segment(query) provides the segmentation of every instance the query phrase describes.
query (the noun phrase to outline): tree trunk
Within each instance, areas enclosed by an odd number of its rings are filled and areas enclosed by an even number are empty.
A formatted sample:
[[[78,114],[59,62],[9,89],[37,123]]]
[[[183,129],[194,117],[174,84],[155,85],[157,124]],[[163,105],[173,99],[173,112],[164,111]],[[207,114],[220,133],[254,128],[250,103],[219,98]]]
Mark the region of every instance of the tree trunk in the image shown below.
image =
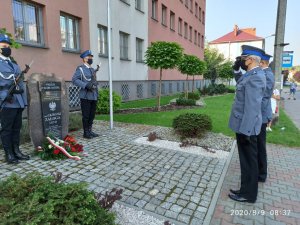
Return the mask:
[[[160,77],[159,86],[158,95],[157,106],[157,110],[160,111],[160,107],[161,109],[160,104],[161,90],[162,75],[162,68],[160,68]]]
[[[194,75],[193,75],[192,88],[192,92],[194,92]]]
[[[186,89],[185,98],[188,99],[188,76],[187,74],[186,81]]]

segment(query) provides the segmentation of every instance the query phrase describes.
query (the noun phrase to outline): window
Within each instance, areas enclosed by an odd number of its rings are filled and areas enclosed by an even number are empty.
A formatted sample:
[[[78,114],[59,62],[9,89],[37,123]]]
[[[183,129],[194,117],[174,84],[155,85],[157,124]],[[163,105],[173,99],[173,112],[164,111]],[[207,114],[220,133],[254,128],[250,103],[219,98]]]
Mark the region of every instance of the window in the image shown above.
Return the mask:
[[[178,34],[181,35],[182,35],[182,20],[179,16],[178,21]]]
[[[158,3],[157,5],[158,0],[152,0],[152,18],[156,20],[158,19],[157,17]]]
[[[202,12],[201,7],[199,7],[198,14],[199,12],[198,16],[199,14],[199,20],[201,23],[201,10]]]
[[[201,41],[201,47],[204,48],[204,36],[202,34]]]
[[[135,8],[138,10],[143,11],[143,4],[142,6],[143,0],[135,0]]]
[[[166,26],[167,26],[167,7],[163,5],[162,6],[162,24]]]
[[[144,40],[142,39],[136,38],[136,61],[139,62],[143,62],[143,46]]]
[[[98,25],[98,53],[103,56],[108,56],[108,34],[107,27],[100,25]]]
[[[79,20],[76,18],[75,17],[63,14],[62,15],[61,13],[60,18],[61,39],[62,48],[66,50],[77,51],[81,50],[80,49],[79,42]]]
[[[189,29],[189,39],[192,43],[192,38],[193,32],[192,34],[193,30],[192,26],[190,26]]]
[[[121,32],[120,33],[120,59],[123,59],[128,60],[129,58],[129,51],[128,53],[129,47],[129,34],[128,34]]]
[[[188,38],[188,25],[185,21],[184,26],[184,38]]]
[[[202,11],[202,23],[205,24],[205,13],[206,12]]]
[[[43,29],[42,16],[42,8],[38,5],[21,0],[13,0],[13,9],[14,27],[15,39],[23,43],[26,43],[38,45],[44,45]],[[1,12],[4,13],[6,12]]]
[[[199,3],[195,2],[195,15],[198,19],[198,4]]]
[[[200,33],[198,33],[198,45],[200,48],[201,37]]]
[[[185,4],[186,8],[188,8],[188,4],[190,3],[188,3],[189,1],[190,0],[185,0]]]
[[[197,45],[197,34],[198,34],[196,30],[194,32],[194,44]]]
[[[171,30],[175,30],[175,13],[171,11],[170,14],[170,28]]]

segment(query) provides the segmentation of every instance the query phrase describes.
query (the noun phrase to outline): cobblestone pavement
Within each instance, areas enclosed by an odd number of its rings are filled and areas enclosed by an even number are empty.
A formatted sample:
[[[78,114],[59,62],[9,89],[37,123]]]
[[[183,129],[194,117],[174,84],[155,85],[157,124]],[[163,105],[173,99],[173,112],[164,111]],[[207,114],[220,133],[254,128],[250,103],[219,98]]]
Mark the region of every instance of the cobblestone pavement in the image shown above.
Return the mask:
[[[101,137],[90,140],[86,140],[81,138],[83,132],[79,131],[74,133],[79,142],[83,144],[88,156],[84,157],[79,161],[68,160],[56,161],[43,161],[37,157],[32,157],[30,161],[25,161],[17,165],[10,165],[3,162],[3,150],[0,154],[1,161],[0,168],[0,180],[14,172],[23,175],[32,171],[37,171],[45,175],[57,170],[61,172],[65,175],[69,175],[68,182],[85,181],[89,183],[89,188],[97,192],[101,192],[115,188],[125,188],[122,201],[128,205],[135,207],[159,216],[165,220],[169,220],[177,224],[186,224],[201,225],[203,222],[218,182],[227,159],[220,159],[164,149],[152,146],[145,145],[141,145],[134,143],[135,139],[154,131],[156,127],[148,126],[119,123],[115,123],[115,129],[110,130],[107,122],[100,122],[94,127]],[[21,147],[28,153],[33,153],[33,148],[31,144],[26,144]],[[273,188],[280,190],[281,184]]]
[[[234,224],[257,225],[261,224],[272,225],[283,225],[287,224],[300,225],[300,148],[291,148],[268,144],[267,148],[268,160],[268,177],[266,183],[259,183],[259,191],[257,200],[255,204],[243,203],[235,202],[228,198],[229,189],[238,189],[240,180],[240,171],[238,154],[236,148],[224,181],[210,225],[229,224]]]

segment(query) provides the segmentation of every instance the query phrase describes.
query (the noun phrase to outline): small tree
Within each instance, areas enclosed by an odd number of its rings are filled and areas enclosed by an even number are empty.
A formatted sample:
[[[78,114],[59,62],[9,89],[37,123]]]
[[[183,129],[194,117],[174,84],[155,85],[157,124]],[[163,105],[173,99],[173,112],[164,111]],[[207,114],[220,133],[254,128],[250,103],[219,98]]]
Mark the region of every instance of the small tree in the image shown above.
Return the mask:
[[[218,70],[218,74],[220,78],[225,79],[228,81],[228,85],[230,85],[230,82],[233,77],[234,79],[234,73],[232,68],[233,64],[232,62],[228,60],[229,61],[227,61],[219,66]]]
[[[8,33],[6,30],[6,28],[0,28],[0,32],[1,34],[5,34],[9,36],[12,43],[11,47],[14,48],[18,49],[18,48],[22,47],[22,45],[16,42],[12,36],[12,34]]]
[[[178,66],[179,71],[182,73],[187,75],[186,80],[186,99],[188,96],[188,88],[187,86],[188,76],[193,76],[193,82],[192,89],[194,92],[194,76],[202,74],[205,70],[206,66],[205,67],[205,62],[201,61],[197,56],[184,54],[184,55]]]
[[[153,42],[148,48],[146,52],[145,58],[145,62],[150,68],[155,69],[160,69],[160,77],[158,95],[157,94],[158,99],[157,103],[158,111],[160,111],[160,100],[161,92],[162,70],[165,69],[172,69],[176,67],[180,61],[182,57],[183,53],[183,48],[178,44],[174,42],[167,42],[159,41],[157,42]]]
[[[223,55],[224,54],[219,53],[217,49],[206,47],[204,53],[204,61],[206,62],[207,68],[207,69],[204,74],[205,79],[207,79],[211,80],[211,83],[214,84],[216,79],[219,77],[218,70],[219,72],[219,67],[224,63],[225,59]]]

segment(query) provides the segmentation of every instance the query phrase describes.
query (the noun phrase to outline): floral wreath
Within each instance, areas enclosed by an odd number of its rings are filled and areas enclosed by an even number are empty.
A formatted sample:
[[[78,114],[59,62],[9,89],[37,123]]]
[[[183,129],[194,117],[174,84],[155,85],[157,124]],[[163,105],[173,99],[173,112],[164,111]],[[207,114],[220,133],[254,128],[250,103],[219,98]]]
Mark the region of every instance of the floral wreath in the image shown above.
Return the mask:
[[[45,136],[44,142],[43,140],[42,146],[38,146],[36,150],[37,150],[37,155],[38,155],[44,160],[59,159],[63,159],[68,158],[76,160],[81,160],[81,159],[78,155],[80,154],[78,153],[83,153],[83,146],[77,143],[77,142],[73,136],[67,135],[63,140],[53,137],[55,136],[50,135],[46,137]]]

